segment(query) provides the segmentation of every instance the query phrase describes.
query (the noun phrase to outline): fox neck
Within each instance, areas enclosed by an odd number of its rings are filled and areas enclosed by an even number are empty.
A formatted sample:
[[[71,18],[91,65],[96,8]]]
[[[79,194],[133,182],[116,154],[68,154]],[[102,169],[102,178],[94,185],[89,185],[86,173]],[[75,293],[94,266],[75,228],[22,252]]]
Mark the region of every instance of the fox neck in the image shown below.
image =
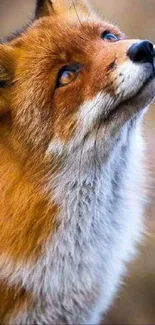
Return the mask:
[[[65,197],[68,198],[74,192],[76,199],[80,198],[79,194],[82,189],[85,188],[89,195],[89,190],[92,191],[94,196],[96,195],[96,188],[97,184],[103,183],[106,188],[108,187],[115,177],[115,173],[119,170],[121,172],[124,168],[127,163],[130,144],[134,136],[136,122],[130,122],[125,125],[119,133],[112,138],[107,143],[100,138],[93,143],[92,147],[87,146],[87,144],[83,143],[83,147],[77,148],[69,157],[65,158],[63,165],[55,175],[51,177],[50,181],[48,184],[48,189],[52,188],[52,194],[54,189],[56,201],[63,202]]]
[[[101,174],[104,180],[113,177],[112,175],[118,167],[121,171],[124,166],[128,164],[128,156],[130,153],[130,148],[134,142],[141,123],[141,118],[136,117],[129,121],[117,132],[115,132],[105,139],[102,132],[97,134],[95,133],[96,137],[84,140],[75,147],[71,147],[68,151],[66,150],[60,155],[54,157],[52,156],[44,159],[44,152],[37,155],[35,152],[30,155],[29,151],[26,160],[24,154],[22,157],[22,152],[18,146],[18,140],[15,145],[19,151],[24,170],[29,171],[29,176],[34,183],[35,183],[47,193],[49,198],[52,195],[56,196],[52,199],[61,200],[66,196],[67,190],[69,194],[73,190],[79,191],[87,182],[91,184],[92,188],[95,187],[96,182],[100,182]],[[59,199],[55,197],[58,195]]]

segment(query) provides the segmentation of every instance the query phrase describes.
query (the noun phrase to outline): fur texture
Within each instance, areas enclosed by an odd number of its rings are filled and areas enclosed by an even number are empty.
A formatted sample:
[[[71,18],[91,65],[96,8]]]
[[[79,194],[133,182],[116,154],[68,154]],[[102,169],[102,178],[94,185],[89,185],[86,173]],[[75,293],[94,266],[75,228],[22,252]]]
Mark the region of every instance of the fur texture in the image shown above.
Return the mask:
[[[128,261],[133,257],[136,251],[136,244],[140,241],[143,230],[143,187],[145,183],[145,173],[143,169],[143,141],[141,135],[141,123],[145,108],[155,96],[155,84],[153,66],[149,63],[132,63],[127,54],[129,49],[137,40],[127,40],[118,28],[100,20],[84,1],[78,0],[74,3],[69,0],[57,1],[38,1],[37,18],[25,32],[14,40],[0,46],[0,181],[1,187],[0,208],[0,324],[99,324],[101,314],[105,314],[112,302],[118,289]],[[61,69],[74,63],[80,64],[81,68],[70,83],[58,87]],[[102,38],[105,31],[112,33],[117,37],[117,41],[109,41]]]

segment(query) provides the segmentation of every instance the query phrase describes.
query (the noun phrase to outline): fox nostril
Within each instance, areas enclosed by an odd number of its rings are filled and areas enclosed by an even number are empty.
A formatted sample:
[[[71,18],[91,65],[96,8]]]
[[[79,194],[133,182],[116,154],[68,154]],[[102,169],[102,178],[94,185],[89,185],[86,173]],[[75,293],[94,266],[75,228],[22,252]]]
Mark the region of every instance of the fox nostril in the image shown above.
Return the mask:
[[[138,43],[132,45],[129,49],[127,53],[128,57],[134,62],[141,63],[153,63],[153,60],[155,56],[155,50],[153,44],[149,41],[145,40],[147,41],[142,41]]]

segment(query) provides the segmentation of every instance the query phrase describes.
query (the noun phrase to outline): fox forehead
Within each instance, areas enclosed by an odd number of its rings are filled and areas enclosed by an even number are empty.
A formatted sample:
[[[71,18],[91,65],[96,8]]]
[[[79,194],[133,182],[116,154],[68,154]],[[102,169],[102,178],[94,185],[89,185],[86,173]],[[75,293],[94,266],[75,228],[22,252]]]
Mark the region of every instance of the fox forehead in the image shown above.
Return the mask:
[[[37,54],[50,54],[54,58],[64,60],[64,61],[72,56],[76,56],[77,52],[79,54],[88,53],[89,47],[95,45],[99,45],[100,37],[102,32],[108,31],[123,39],[124,35],[117,27],[105,21],[91,21],[87,20],[82,22],[75,20],[76,21],[69,20],[62,20],[61,17],[46,17],[34,22],[30,28],[28,28],[26,32],[16,40],[12,42],[12,44],[22,49],[22,53],[35,53],[38,60]],[[53,63],[56,64],[56,61]]]
[[[97,72],[97,66],[101,67],[105,66],[105,69],[113,62],[115,54],[118,49],[111,50],[111,44],[102,41],[101,34],[105,31],[115,34],[120,40],[124,38],[124,34],[116,27],[104,21],[88,21],[80,23],[79,21],[63,21],[57,17],[48,17],[37,20],[20,38],[13,41],[14,47],[17,47],[19,56],[15,76],[16,80],[28,80],[33,79],[34,84],[36,76],[38,81],[46,75],[48,77],[51,89],[52,91],[52,86],[61,67],[74,62],[81,63],[87,70],[87,76]],[[88,68],[93,67],[91,72]],[[94,66],[93,66],[93,62],[97,62]],[[83,79],[86,85],[86,80]]]

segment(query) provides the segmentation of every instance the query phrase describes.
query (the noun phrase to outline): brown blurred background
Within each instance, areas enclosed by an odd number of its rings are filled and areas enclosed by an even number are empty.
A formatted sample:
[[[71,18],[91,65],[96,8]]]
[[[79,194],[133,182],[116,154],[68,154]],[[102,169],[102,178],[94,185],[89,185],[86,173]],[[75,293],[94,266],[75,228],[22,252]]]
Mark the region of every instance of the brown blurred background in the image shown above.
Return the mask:
[[[145,240],[143,245],[140,249],[140,253],[135,262],[130,265],[129,271],[124,283],[125,283],[105,321],[104,324],[146,324],[155,325],[155,216],[155,130],[155,103],[150,109],[144,121],[144,136],[146,140],[147,147],[146,154],[146,160],[150,173],[151,186],[149,192],[150,199],[146,213],[146,222],[149,232]],[[99,14],[118,25],[129,37],[134,38],[151,39],[155,44],[155,0],[92,0]],[[8,35],[15,30],[24,26],[33,15],[35,4],[35,0],[0,0],[0,36]]]

